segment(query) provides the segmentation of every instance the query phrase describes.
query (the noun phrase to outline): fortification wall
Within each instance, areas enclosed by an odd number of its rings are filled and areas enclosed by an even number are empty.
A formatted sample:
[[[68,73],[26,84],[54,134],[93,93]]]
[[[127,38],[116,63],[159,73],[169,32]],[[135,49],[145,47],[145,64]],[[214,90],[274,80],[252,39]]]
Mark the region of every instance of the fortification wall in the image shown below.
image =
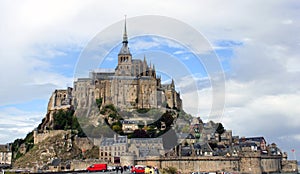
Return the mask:
[[[251,147],[242,147],[242,152],[239,153],[240,161],[240,172],[245,173],[257,174],[261,174],[262,173],[261,160],[261,152],[259,151],[255,151],[251,150]]]
[[[295,160],[283,160],[282,163],[282,173],[298,173],[298,168],[297,161]]]
[[[37,144],[41,142],[50,137],[53,137],[60,134],[64,134],[66,135],[71,133],[71,130],[66,130],[68,131],[62,130],[46,130],[41,133],[36,132],[38,131],[34,131],[34,144]]]
[[[266,156],[262,156],[261,158],[261,162],[262,172],[269,173],[281,171],[281,157],[279,156],[272,156],[274,157]]]
[[[214,156],[216,157],[192,157],[170,158],[149,158],[144,160],[142,159],[137,159],[136,162],[137,164],[146,165],[156,166],[160,168],[172,167],[176,167],[180,172],[185,173],[189,173],[197,171],[206,172],[221,172],[219,171],[235,172],[239,171],[240,165],[239,167],[239,162],[240,158],[236,157],[220,157]]]
[[[120,160],[121,166],[126,166],[134,164],[134,161],[136,157],[134,153],[129,153],[130,152],[126,153],[122,153],[121,158],[120,156]]]
[[[297,161],[282,161],[283,166],[281,166],[281,158],[278,156],[260,156],[258,152],[257,153],[253,152],[254,153],[246,153],[242,154],[238,157],[223,157],[219,156],[205,157],[206,156],[197,157],[157,158],[156,157],[143,159],[139,158],[135,160],[136,164],[155,166],[159,168],[174,167],[178,169],[182,173],[189,173],[198,171],[203,172],[236,172],[253,174],[270,173],[290,172],[297,172]]]

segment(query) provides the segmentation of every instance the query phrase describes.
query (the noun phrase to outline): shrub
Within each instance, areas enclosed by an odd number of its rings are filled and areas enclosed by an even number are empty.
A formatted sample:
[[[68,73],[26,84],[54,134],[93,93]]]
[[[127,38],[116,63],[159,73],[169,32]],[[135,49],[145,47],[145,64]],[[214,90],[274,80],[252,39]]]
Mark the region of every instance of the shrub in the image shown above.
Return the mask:
[[[177,168],[170,166],[169,167],[163,168],[163,169],[162,173],[171,174],[176,174],[177,172]]]
[[[98,108],[100,109],[100,108],[102,104],[103,99],[101,98],[97,99],[96,98],[96,103]]]

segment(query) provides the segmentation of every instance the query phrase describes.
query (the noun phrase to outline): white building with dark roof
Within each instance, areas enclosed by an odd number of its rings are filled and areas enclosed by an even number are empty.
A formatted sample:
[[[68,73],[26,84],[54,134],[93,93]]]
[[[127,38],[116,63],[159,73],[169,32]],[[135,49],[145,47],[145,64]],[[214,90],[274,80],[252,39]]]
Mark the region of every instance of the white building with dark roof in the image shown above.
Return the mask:
[[[12,153],[10,144],[3,144],[5,145],[0,145],[0,167],[2,166],[4,167],[9,166],[11,165],[12,157]]]
[[[107,162],[116,163],[118,163],[119,160],[122,154],[122,153],[126,153],[128,149],[128,141],[127,136],[121,136],[115,135],[114,138],[103,138],[100,144],[99,151],[99,159],[101,159]]]

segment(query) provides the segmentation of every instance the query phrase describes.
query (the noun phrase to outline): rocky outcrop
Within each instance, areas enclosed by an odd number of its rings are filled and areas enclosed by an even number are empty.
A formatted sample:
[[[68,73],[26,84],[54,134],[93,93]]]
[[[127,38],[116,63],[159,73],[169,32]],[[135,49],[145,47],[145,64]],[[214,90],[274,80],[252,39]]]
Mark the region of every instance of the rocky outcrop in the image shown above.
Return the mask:
[[[74,138],[70,131],[64,131],[45,139],[45,140],[37,144],[28,152],[23,156],[16,160],[13,166],[15,168],[43,168],[45,164],[48,165],[52,164],[53,159],[60,159],[61,161],[65,161],[75,159],[80,159],[82,154],[82,152],[80,148],[74,142]]]
[[[45,130],[54,128],[53,127],[53,114],[58,110],[68,110],[72,108],[72,104],[71,106],[72,100],[72,88],[68,87],[67,89],[59,90],[55,90],[52,94],[49,100],[48,104],[47,111],[46,115],[38,129],[39,132],[43,132]]]

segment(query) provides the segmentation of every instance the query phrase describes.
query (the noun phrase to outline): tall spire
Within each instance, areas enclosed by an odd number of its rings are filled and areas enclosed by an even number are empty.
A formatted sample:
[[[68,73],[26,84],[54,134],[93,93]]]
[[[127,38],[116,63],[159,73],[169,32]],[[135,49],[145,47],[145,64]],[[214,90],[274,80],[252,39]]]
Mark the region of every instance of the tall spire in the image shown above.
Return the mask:
[[[125,21],[124,28],[123,39],[123,43],[128,43],[127,31],[126,24],[126,14],[125,17]]]
[[[172,77],[171,88],[174,88],[175,87],[174,80]]]
[[[124,28],[123,39],[122,43],[123,43],[122,47],[119,53],[119,55],[131,55],[131,54],[128,47],[128,40],[127,33],[126,20],[126,16],[125,14]]]
[[[146,56],[144,54],[144,65],[146,68],[147,65]]]

